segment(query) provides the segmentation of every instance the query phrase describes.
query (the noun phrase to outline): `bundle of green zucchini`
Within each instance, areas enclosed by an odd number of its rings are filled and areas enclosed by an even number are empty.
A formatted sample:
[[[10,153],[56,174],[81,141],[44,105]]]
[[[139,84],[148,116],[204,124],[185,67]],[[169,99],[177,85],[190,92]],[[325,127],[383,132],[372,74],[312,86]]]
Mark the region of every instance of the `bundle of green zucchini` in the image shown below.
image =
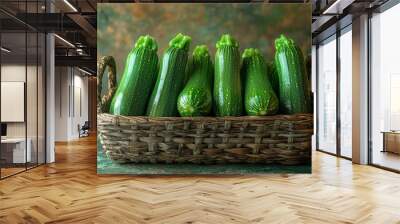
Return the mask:
[[[125,69],[109,109],[110,113],[117,115],[163,117],[184,116],[237,116],[246,115],[257,116],[272,115],[277,113],[290,114],[310,112],[311,105],[310,86],[303,56],[299,47],[290,39],[282,35],[275,42],[276,52],[274,61],[267,63],[259,50],[254,48],[245,49],[241,56],[238,42],[231,36],[227,34],[223,35],[216,45],[215,62],[214,66],[208,47],[204,45],[196,46],[190,58],[189,52],[191,37],[179,33],[172,39],[159,62],[156,41],[148,35],[140,37],[126,59]]]

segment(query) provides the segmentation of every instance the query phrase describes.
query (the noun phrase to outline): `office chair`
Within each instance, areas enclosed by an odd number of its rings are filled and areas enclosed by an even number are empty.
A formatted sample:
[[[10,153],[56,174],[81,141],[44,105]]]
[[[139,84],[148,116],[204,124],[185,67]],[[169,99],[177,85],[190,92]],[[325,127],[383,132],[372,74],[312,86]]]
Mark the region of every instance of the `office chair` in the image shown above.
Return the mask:
[[[79,127],[81,125],[78,125],[79,132],[79,138],[83,137],[87,137],[89,135],[89,131],[90,127],[89,121],[85,121],[84,125],[81,127]]]

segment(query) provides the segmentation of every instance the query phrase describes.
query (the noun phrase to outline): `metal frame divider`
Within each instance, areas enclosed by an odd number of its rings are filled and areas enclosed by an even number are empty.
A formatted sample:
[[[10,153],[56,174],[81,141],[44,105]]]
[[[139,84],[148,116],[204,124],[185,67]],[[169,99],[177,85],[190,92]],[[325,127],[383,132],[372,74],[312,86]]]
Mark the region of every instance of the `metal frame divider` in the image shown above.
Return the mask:
[[[36,166],[40,165],[39,164],[39,68],[38,70],[39,64],[39,32],[36,32],[36,56],[37,54],[36,61],[36,101],[37,105],[36,110]],[[36,3],[36,12],[39,12],[39,1],[37,0]],[[37,19],[37,23],[38,21],[40,19]]]
[[[2,65],[1,60],[2,62],[2,53],[0,49],[0,125],[2,124],[1,119],[1,83],[2,75],[1,71]],[[1,145],[3,144],[0,144],[0,181],[2,178],[2,173],[1,158],[2,158],[1,154],[2,150],[2,146]],[[0,23],[0,47],[2,47],[2,31],[1,33],[2,27],[2,23]]]
[[[25,24],[25,85],[24,92],[25,90],[24,97],[24,112],[25,132],[25,169],[26,171],[28,167],[27,164],[28,159],[27,150],[28,145],[27,138],[27,133],[28,129],[27,128],[28,124],[27,117],[27,93],[28,69],[28,27],[26,23]],[[27,0],[25,0],[25,21],[27,21]]]
[[[316,134],[315,138],[316,150],[319,150],[319,140],[318,142],[319,134],[319,112],[318,108],[319,104],[319,90],[318,92],[319,86],[319,65],[318,61],[319,55],[319,42],[316,46],[315,51],[315,93],[315,99],[314,97],[315,105],[315,114],[316,118],[315,119],[316,124],[315,126],[316,130],[315,132]]]
[[[368,13],[368,22],[367,20],[368,25],[368,29],[367,33],[368,33],[367,37],[368,47],[367,62],[368,66],[367,73],[368,93],[367,99],[368,97],[367,104],[368,110],[367,114],[368,118],[368,125],[367,123],[368,131],[368,157],[367,162],[368,164],[372,164],[373,158],[372,160],[373,155],[372,142],[372,112],[371,93],[372,87],[371,82],[372,76],[371,78],[372,68],[371,61],[372,49],[372,45],[371,38],[372,40],[371,25],[372,13],[370,10]]]
[[[47,41],[48,31],[44,32],[44,77],[42,77],[42,82],[44,82],[44,111],[43,111],[45,116],[44,117],[44,137],[43,135],[44,143],[44,163],[42,164],[46,164],[47,162],[47,75],[48,77],[47,70]],[[48,0],[45,0],[45,13],[48,13]]]
[[[341,110],[340,105],[341,101],[340,92],[341,70],[340,59],[341,61],[340,54],[340,44],[341,30],[337,29],[336,34],[336,153],[340,158],[341,154],[341,118],[340,114]]]

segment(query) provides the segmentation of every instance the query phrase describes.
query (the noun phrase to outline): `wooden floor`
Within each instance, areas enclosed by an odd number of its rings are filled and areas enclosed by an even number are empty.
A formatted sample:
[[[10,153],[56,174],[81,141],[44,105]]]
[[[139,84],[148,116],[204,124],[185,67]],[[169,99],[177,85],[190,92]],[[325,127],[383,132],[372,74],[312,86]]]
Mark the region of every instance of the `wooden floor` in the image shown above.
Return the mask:
[[[26,170],[24,166],[23,168],[1,168],[1,177],[5,177],[21,172],[25,170]]]
[[[160,223],[306,223],[400,223],[400,175],[368,166],[353,165],[348,161],[321,153],[314,153],[313,158],[313,175],[266,175],[262,176],[196,177],[143,177],[121,176],[96,176],[96,140],[92,137],[81,141],[57,145],[57,163],[40,167],[0,181],[0,223]]]
[[[36,162],[35,164],[31,163],[27,163],[26,166],[28,167],[25,167],[25,164],[18,164],[18,167],[2,167],[1,170],[1,178],[3,178],[25,171],[27,169],[31,169],[37,166]]]

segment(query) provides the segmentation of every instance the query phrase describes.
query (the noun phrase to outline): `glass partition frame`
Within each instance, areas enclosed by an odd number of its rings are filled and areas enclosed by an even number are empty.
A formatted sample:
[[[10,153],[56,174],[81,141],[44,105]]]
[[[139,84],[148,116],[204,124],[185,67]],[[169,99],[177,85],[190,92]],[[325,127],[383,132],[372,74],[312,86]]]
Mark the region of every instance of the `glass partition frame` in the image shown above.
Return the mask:
[[[10,18],[21,24],[18,30],[11,30],[2,29],[3,25],[0,20],[0,46],[6,45],[2,40],[5,35],[10,35],[14,34],[24,36],[24,48],[19,50],[25,52],[25,56],[20,57],[21,62],[25,63],[20,65],[24,67],[25,76],[24,93],[24,127],[25,131],[24,135],[25,143],[24,161],[25,165],[21,169],[16,172],[9,172],[5,173],[2,164],[3,159],[0,159],[0,179],[3,179],[36,167],[46,163],[46,74],[46,33],[36,29],[10,16]],[[30,6],[28,11],[27,1],[22,1],[18,2],[22,10],[25,9],[25,16],[29,13],[36,13],[45,12],[39,5],[45,4],[46,0],[38,0],[34,1],[29,1]],[[2,68],[6,62],[4,55],[6,51],[1,50],[0,55],[0,83],[2,80]],[[30,163],[28,160],[28,155],[27,151],[28,145],[28,139],[32,139]],[[0,158],[2,158],[1,154],[3,147],[0,143]],[[1,84],[0,86],[0,102],[1,100]],[[29,97],[27,92],[28,88],[30,89]],[[28,108],[28,104],[33,108]],[[28,125],[29,127],[29,137],[28,134]],[[0,111],[2,109],[0,103]],[[1,114],[0,116],[0,124],[1,122]],[[1,14],[5,11],[0,11]]]
[[[336,31],[336,33],[328,37],[320,42],[316,45],[316,87],[316,124],[316,150],[322,152],[343,158],[351,161],[351,157],[343,155],[341,147],[342,146],[341,141],[341,128],[341,116],[340,118],[341,110],[340,106],[341,104],[341,67],[340,59],[341,61],[341,51],[340,53],[341,45],[340,46],[342,34],[343,35],[348,32],[351,32],[351,24],[340,30]],[[319,111],[321,104],[320,100],[318,95],[320,94],[318,90],[321,86],[320,66],[319,61],[321,56],[319,52],[319,49],[322,44],[325,44],[331,41],[335,41],[336,46],[335,57],[335,69],[336,67],[335,76],[336,95],[335,102],[335,136],[334,138],[336,146],[333,150],[327,150],[321,147],[321,143],[319,139],[321,132],[321,128],[319,124],[320,115]]]

